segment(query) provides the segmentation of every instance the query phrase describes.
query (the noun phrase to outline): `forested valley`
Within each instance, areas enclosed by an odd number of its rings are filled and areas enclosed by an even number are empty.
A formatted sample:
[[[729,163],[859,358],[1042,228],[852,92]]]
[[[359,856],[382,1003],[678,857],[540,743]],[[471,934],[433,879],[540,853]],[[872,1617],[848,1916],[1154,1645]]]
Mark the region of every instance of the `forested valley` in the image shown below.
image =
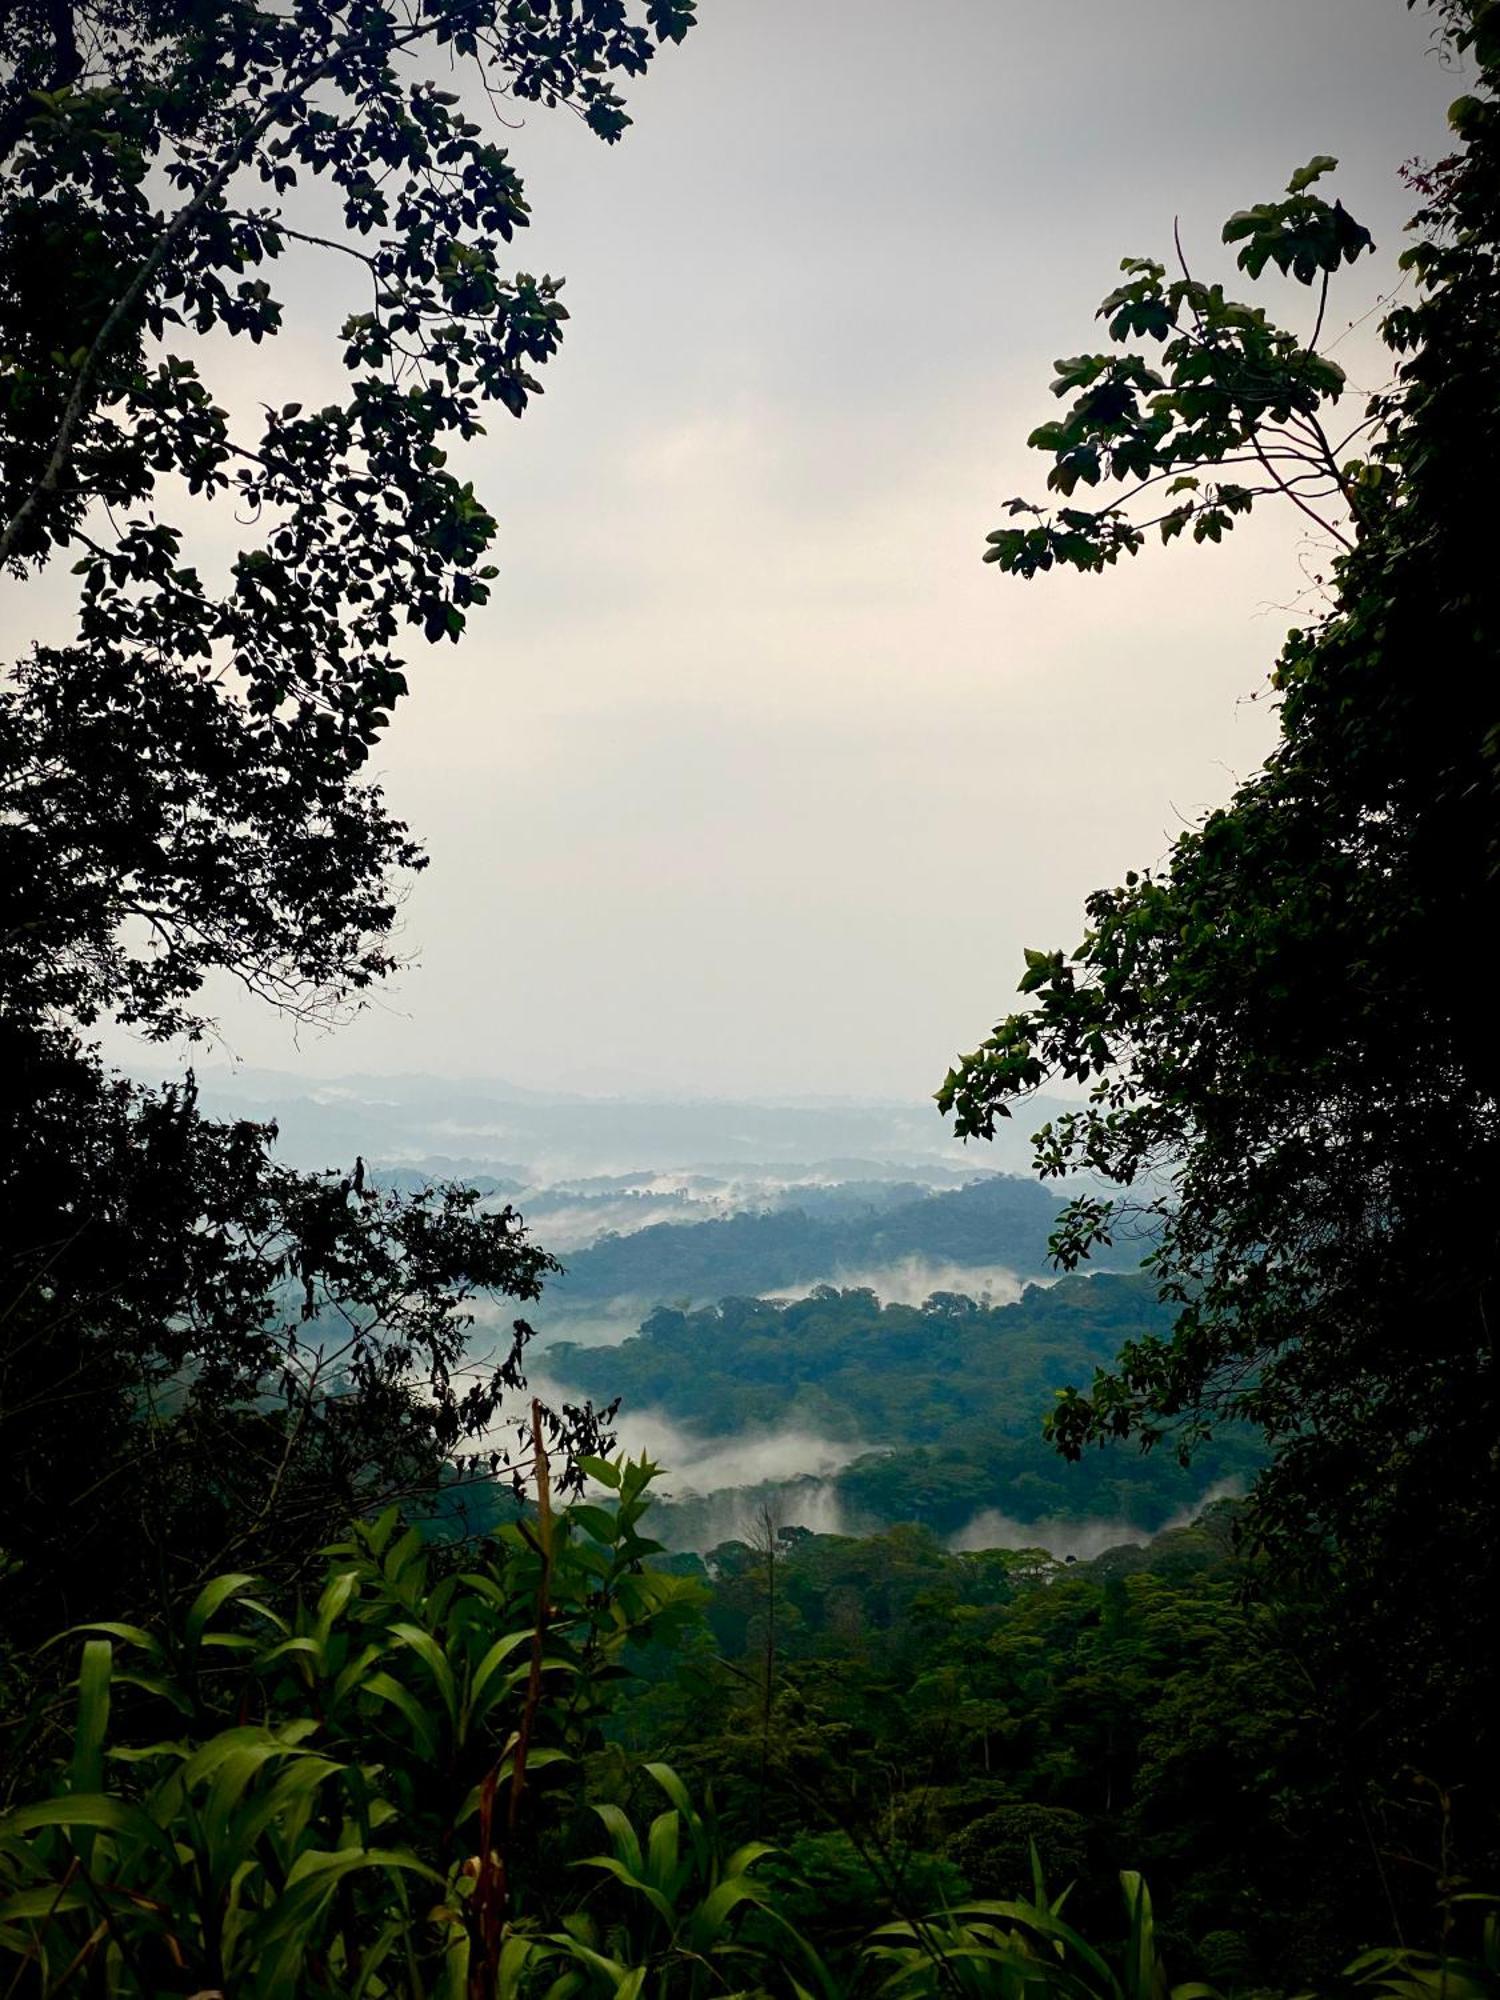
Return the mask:
[[[1499,1997],[1500,1069],[1485,948],[1500,919],[1500,639],[1493,474],[1500,437],[1500,0],[1409,0],[1457,87],[1443,158],[1392,162],[1412,221],[1368,334],[1385,377],[1366,391],[1337,359],[1340,289],[1376,250],[1323,153],[1228,217],[1211,271],[1165,212],[1158,256],[1126,256],[1089,350],[1055,363],[1052,416],[1029,434],[1047,497],[1014,499],[981,548],[999,603],[1078,574],[1104,595],[1156,563],[1208,564],[1251,514],[1296,513],[1315,553],[1267,660],[1270,754],[1086,907],[1077,944],[1020,951],[1016,994],[924,1106],[595,1096],[406,1076],[309,1095],[213,1068],[224,994],[310,1031],[355,1020],[403,971],[402,900],[428,858],[382,784],[417,659],[469,639],[496,581],[499,524],[464,468],[488,415],[528,415],[569,320],[559,280],[518,269],[527,121],[568,116],[611,148],[714,11],[691,0],[14,0],[0,6],[0,548],[14,637],[0,705],[0,1997],[220,2000],[1186,2000]],[[281,343],[306,394],[247,397],[225,358]],[[351,265],[360,293],[316,376],[289,305],[317,320]]]

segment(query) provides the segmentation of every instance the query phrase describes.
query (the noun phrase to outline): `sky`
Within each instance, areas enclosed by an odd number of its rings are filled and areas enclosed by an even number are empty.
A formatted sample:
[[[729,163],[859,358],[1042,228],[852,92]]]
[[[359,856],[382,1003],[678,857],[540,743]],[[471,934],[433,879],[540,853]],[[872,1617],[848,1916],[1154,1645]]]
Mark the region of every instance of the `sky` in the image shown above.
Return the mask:
[[[1052,411],[1051,360],[1100,344],[1092,316],[1125,254],[1170,254],[1174,216],[1195,274],[1232,276],[1218,231],[1230,211],[1273,195],[1314,152],[1340,157],[1335,188],[1380,246],[1335,292],[1331,328],[1362,316],[1392,283],[1409,207],[1398,163],[1446,151],[1444,112],[1463,82],[1429,47],[1430,17],[1382,0],[701,0],[701,25],[629,92],[635,127],[607,149],[568,115],[531,110],[509,140],[536,216],[517,263],[566,275],[571,325],[542,397],[519,425],[501,413],[461,465],[501,521],[496,594],[458,649],[419,650],[378,773],[432,856],[405,904],[400,948],[415,961],[359,1019],[323,1037],[225,993],[220,1054],[311,1076],[390,1072],[507,1077],[535,1087],[752,1096],[924,1097],[1007,1008],[1024,946],[1074,943],[1086,892],[1153,861],[1265,755],[1274,724],[1261,692],[1283,629],[1309,614],[1299,522],[1266,515],[1216,549],[1154,550],[1101,578],[1004,579],[979,559],[1010,495],[1041,493],[1046,463],[1023,440]],[[290,336],[231,359],[232,392],[279,402],[334,366],[329,299],[310,282]],[[1379,363],[1368,320],[1335,350],[1358,385],[1374,387]]]

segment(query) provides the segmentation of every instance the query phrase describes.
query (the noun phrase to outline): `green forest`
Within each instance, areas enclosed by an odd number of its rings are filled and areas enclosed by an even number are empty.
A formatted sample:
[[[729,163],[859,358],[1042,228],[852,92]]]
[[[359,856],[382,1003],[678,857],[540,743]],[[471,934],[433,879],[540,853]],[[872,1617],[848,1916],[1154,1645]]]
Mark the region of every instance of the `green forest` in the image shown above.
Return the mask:
[[[1104,596],[1165,563],[1208,564],[1249,515],[1291,510],[1315,542],[1317,572],[1266,643],[1270,754],[1085,907],[1075,944],[1024,948],[992,1026],[946,1070],[932,1115],[981,1152],[1003,1121],[1036,1119],[1033,1173],[851,1208],[834,1200],[610,1236],[563,1259],[534,1238],[502,1178],[441,1180],[361,1157],[319,1173],[285,1163],[275,1122],[210,1114],[194,1077],[228,993],[311,1033],[374,1006],[404,965],[403,899],[429,860],[383,775],[417,659],[468,640],[497,579],[500,524],[464,469],[487,418],[529,416],[570,321],[559,279],[517,265],[533,209],[516,160],[555,113],[612,148],[714,11],[676,0],[0,0],[0,553],[14,634],[0,713],[0,2000],[1234,2000],[1493,2000],[1500,1990],[1496,1604],[1500,1604],[1500,1063],[1485,943],[1500,916],[1500,622],[1493,469],[1500,455],[1500,0],[1408,0],[1457,90],[1442,158],[1392,162],[1411,218],[1395,286],[1370,323],[1386,379],[1358,389],[1337,358],[1341,287],[1375,248],[1321,152],[1226,219],[1212,278],[1163,211],[1154,256],[1126,255],[1082,351],[1034,386],[1043,499],[1014,498],[983,544],[998,609],[1079,575]],[[763,1497],[747,1533],[693,1551],[673,1531],[672,1468],[620,1446],[620,1410],[661,1410],[706,1454],[796,1424],[849,1447],[834,1484],[856,1533],[817,1533]],[[1030,1283],[1008,1304],[949,1288],[905,1305],[858,1276],[907,1255],[1010,1269]],[[1135,1529],[1093,1559],[960,1544],[983,1512]],[[650,1308],[618,1346],[537,1345],[528,1312],[569,1293]],[[290,269],[322,313],[334,268],[361,287],[321,373],[287,328]],[[300,395],[247,396],[225,356],[284,352]]]
[[[559,1341],[541,1351],[544,1365],[603,1406],[616,1396],[629,1406],[658,1408],[687,1425],[704,1444],[779,1424],[865,1447],[832,1483],[851,1517],[875,1525],[918,1524],[947,1537],[987,1507],[1024,1522],[1067,1517],[1158,1529],[1216,1485],[1248,1482],[1261,1459],[1255,1433],[1226,1426],[1184,1466],[1171,1454],[1105,1449],[1069,1465],[1042,1435],[1040,1421],[1061,1383],[1088,1379],[1132,1340],[1164,1332],[1171,1318],[1144,1276],[1098,1274],[1030,1288],[1013,1304],[991,1308],[962,1295],[935,1293],[920,1307],[881,1303],[872,1292],[821,1286],[800,1302],[735,1297],[696,1311],[661,1307],[620,1346],[587,1348]]]

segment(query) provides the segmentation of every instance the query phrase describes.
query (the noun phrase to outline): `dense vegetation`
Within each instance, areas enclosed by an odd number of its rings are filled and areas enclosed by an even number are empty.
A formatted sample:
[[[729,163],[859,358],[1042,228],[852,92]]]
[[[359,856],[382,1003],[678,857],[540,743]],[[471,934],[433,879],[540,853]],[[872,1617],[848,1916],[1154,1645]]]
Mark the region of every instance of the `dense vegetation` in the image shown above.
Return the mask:
[[[108,1074],[88,1037],[106,1015],[158,1039],[207,1029],[206,982],[229,975],[295,1012],[354,1001],[390,967],[395,870],[420,856],[363,772],[406,682],[398,636],[455,637],[485,593],[492,520],[444,459],[492,402],[519,414],[561,332],[556,283],[501,269],[527,207],[510,163],[437,82],[457,60],[522,99],[566,103],[608,139],[625,123],[613,82],[691,24],[673,0],[443,0],[438,6],[17,4],[0,73],[0,560],[20,578],[66,555],[78,584],[74,638],[31,648],[0,700],[0,1041],[8,1083],[0,1215],[1,1946],[9,1994],[664,2000],[869,1993],[1162,2000],[1170,1993],[1141,1860],[1167,1898],[1173,1962],[1237,1991],[1325,1989],[1356,1944],[1388,1940],[1341,1977],[1404,2000],[1480,2000],[1500,1983],[1500,1936],[1471,1885],[1500,1878],[1492,1638],[1500,1539],[1500,1402],[1494,1356],[1500,1108],[1492,1003],[1469,960],[1500,916],[1492,475],[1500,432],[1500,3],[1439,0],[1441,33],[1478,73],[1451,113],[1460,150],[1420,169],[1411,291],[1383,321],[1396,379],[1338,439],[1342,374],[1319,348],[1331,283],[1369,244],[1314,162],[1224,230],[1251,280],[1269,265],[1314,290],[1305,340],[1183,267],[1134,258],[1102,310],[1117,348],[1058,365],[1065,415],[1033,434],[1062,505],[991,537],[1001,571],[1104,570],[1158,534],[1213,543],[1265,498],[1297,504],[1330,538],[1326,611],[1288,639],[1273,680],[1282,736],[1268,763],[1154,869],[1095,897],[1077,950],[1028,952],[1020,1006],[950,1075],[941,1099],[976,1137],[1059,1075],[1090,1094],[1038,1135],[1039,1168],[1085,1187],[1067,1203],[999,1181],[911,1213],[992,1260],[1001,1222],[1073,1267],[1147,1218],[1149,1288],[1097,1276],[992,1312],[953,1297],[885,1310],[860,1291],[660,1314],[623,1360],[711,1429],[732,1407],[832,1409],[850,1349],[865,1355],[892,1435],[890,1508],[940,1521],[953,1496],[918,1453],[961,1464],[969,1503],[1024,1442],[984,1394],[1017,1327],[1030,1329],[1014,1420],[1052,1369],[1104,1363],[1051,1412],[1058,1468],[1124,1438],[1198,1462],[1248,1424],[1270,1454],[1244,1510],[1080,1567],[1033,1552],[950,1555],[916,1522],[861,1541],[780,1531],[654,1568],[642,1516],[651,1470],[593,1456],[594,1413],[530,1405],[515,1444],[515,1517],[470,1542],[455,1536],[465,1446],[497,1463],[528,1329],[477,1367],[466,1322],[476,1291],[526,1301],[553,1269],[514,1214],[465,1189],[397,1190],[278,1169],[268,1128],[201,1118],[191,1081],[151,1094]],[[375,279],[374,309],[344,324],[345,402],[269,409],[247,438],[199,374],[224,340],[276,338],[283,312],[260,268],[334,243]],[[223,575],[196,563],[169,513],[182,494],[256,526]],[[695,1235],[753,1263],[784,1217]],[[649,1232],[600,1256],[617,1270],[678,1240]],[[890,1214],[838,1227],[890,1250]],[[904,1370],[925,1370],[926,1401],[903,1410]]]
[[[543,1353],[546,1367],[599,1402],[618,1395],[627,1409],[661,1409],[703,1441],[791,1429],[883,1448],[862,1454],[832,1482],[849,1519],[871,1523],[917,1522],[948,1536],[990,1507],[1022,1523],[1055,1517],[1159,1527],[1221,1480],[1251,1475],[1260,1458],[1250,1435],[1225,1434],[1185,1469],[1170,1454],[1106,1448],[1068,1466],[1041,1436],[1041,1422],[1063,1384],[1087,1378],[1130,1342],[1168,1323],[1148,1281],[1136,1276],[1102,1274],[1028,1288],[1019,1302],[990,1308],[960,1294],[935,1294],[921,1308],[881,1303],[872,1291],[821,1287],[796,1302],[733,1297],[699,1310],[659,1308],[633,1338],[614,1348],[555,1343]]]
[[[484,1366],[471,1350],[469,1303],[477,1293],[526,1303],[553,1266],[508,1207],[486,1213],[467,1189],[379,1197],[361,1173],[295,1174],[274,1159],[274,1123],[205,1119],[191,1078],[151,1093],[106,1070],[89,1035],[107,1017],[154,1043],[208,1032],[210,981],[233,979],[299,1019],[337,1015],[390,969],[400,873],[422,859],[367,770],[407,682],[406,644],[456,639],[487,592],[495,522],[446,458],[493,407],[521,415],[563,333],[558,281],[506,269],[530,212],[514,165],[448,89],[455,63],[486,89],[572,110],[610,141],[628,124],[616,85],[691,26],[692,6],[671,0],[336,6],[22,1],[5,9],[0,84],[0,569],[13,587],[43,570],[69,575],[67,642],[31,645],[0,691],[0,1587],[0,1620],[19,1640],[104,1606],[139,1611],[251,1552],[305,1556],[359,1505],[431,1484],[454,1449],[497,1441],[528,1329],[506,1330]],[[345,391],[319,408],[257,405],[210,385],[235,343],[258,347],[286,329],[328,342]],[[342,268],[359,271],[359,310],[322,324]],[[596,1433],[585,1414],[548,1420],[553,1441],[587,1449]]]
[[[699,1774],[732,1819],[776,1827],[796,1913],[829,1948],[858,1941],[871,1906],[897,1881],[909,1897],[1019,1896],[1030,1883],[1033,1842],[1050,1879],[1078,1883],[1071,1914],[1088,1929],[1111,1926],[1119,1867],[1143,1867],[1166,1914],[1173,1964],[1231,1987],[1288,1987],[1333,1972],[1342,1956],[1388,1922],[1381,1867],[1426,1889],[1443,1838],[1439,1802],[1414,1790],[1382,1807],[1379,1826],[1365,1830],[1336,1703],[1298,1674],[1295,1607],[1244,1587],[1254,1580],[1235,1538],[1234,1503],[1221,1502],[1195,1526],[1073,1566],[1024,1550],[946,1556],[931,1535],[910,1526],[862,1540],[795,1534],[720,1547],[708,1558],[710,1644],[624,1711],[627,1741],[667,1745],[679,1771]]]
[[[457,1555],[382,1516],[330,1549],[316,1586],[293,1600],[236,1573],[215,1580],[166,1628],[96,1625],[83,1638],[75,1699],[50,1718],[55,1764],[31,1801],[0,1819],[0,1957],[15,1992],[280,1994],[637,2000],[639,1994],[816,1996],[1062,1993],[1080,2000],[1166,2000],[1164,1952],[1233,1986],[1324,1977],[1373,1904],[1377,1850],[1350,1864],[1339,1743],[1314,1700],[1246,1701],[1266,1674],[1292,1687],[1274,1612],[1241,1603],[1235,1559],[1220,1520],[1066,1575],[1035,1554],[945,1558],[919,1529],[865,1542],[788,1536],[716,1551],[712,1582],[649,1564],[656,1546],[642,1535],[650,1467],[590,1461],[604,1500],[554,1512],[540,1446],[537,1506],[478,1550]],[[1359,1981],[1394,1995],[1484,1991],[1485,1967],[1398,1949],[1354,1968]],[[1114,1867],[1123,1849],[1147,1850],[1177,1893],[1179,1927],[1159,1934],[1140,1873]],[[1296,1754],[1301,1786],[1292,1808],[1265,1761]],[[1124,1944],[1102,1954],[1089,1937],[1120,1922],[1113,1877],[1124,1891]],[[773,1819],[779,1846],[741,1836]]]
[[[1105,1436],[1172,1437],[1187,1448],[1224,1421],[1255,1423],[1274,1450],[1252,1508],[1254,1531],[1335,1606],[1327,1632],[1366,1716],[1371,1774],[1402,1762],[1468,1780],[1471,1852],[1493,1855],[1500,1839],[1489,1609],[1500,1595],[1500,1384],[1494,1332],[1500,1299],[1500,1071],[1491,986],[1455,957],[1500,921],[1500,616],[1490,488],[1500,429],[1500,8],[1451,2],[1439,12],[1476,74],[1450,113],[1460,150],[1406,173],[1420,205],[1403,261],[1410,288],[1380,323],[1394,380],[1358,413],[1343,413],[1344,373],[1319,350],[1332,283],[1369,237],[1320,187],[1337,162],[1320,155],[1292,177],[1285,195],[1232,216],[1223,233],[1251,279],[1269,265],[1309,289],[1306,339],[1179,264],[1133,258],[1100,310],[1116,349],[1060,363],[1054,388],[1065,414],[1032,434],[1064,505],[990,539],[999,568],[1026,576],[1061,563],[1094,572],[1144,549],[1148,529],[1217,540],[1251,504],[1295,504],[1325,537],[1322,613],[1288,635],[1272,676],[1280,738],[1263,767],[1175,843],[1167,860],[1089,898],[1086,933],[1072,951],[1029,950],[1018,1009],[951,1072],[939,1096],[965,1132],[981,1135],[1061,1074],[1088,1088],[1087,1102],[1037,1134],[1038,1167],[1105,1183],[1071,1203],[1057,1246],[1070,1265],[1144,1209],[1159,1237],[1149,1265],[1174,1316],[1168,1335],[1134,1344],[1053,1414],[1053,1437],[1070,1454]]]

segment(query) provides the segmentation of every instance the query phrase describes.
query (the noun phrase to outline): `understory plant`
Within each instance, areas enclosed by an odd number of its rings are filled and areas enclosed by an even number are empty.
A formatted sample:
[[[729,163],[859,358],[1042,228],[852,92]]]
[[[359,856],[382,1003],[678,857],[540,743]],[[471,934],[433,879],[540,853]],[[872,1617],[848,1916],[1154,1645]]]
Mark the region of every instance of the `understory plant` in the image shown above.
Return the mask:
[[[537,1412],[535,1507],[487,1538],[467,1569],[443,1568],[441,1554],[388,1512],[329,1549],[318,1594],[278,1604],[246,1573],[215,1578],[169,1632],[106,1622],[83,1630],[72,1749],[44,1795],[0,1821],[0,1993],[100,1993],[137,2000],[166,1991],[260,1997],[496,1994],[508,1941],[548,1915],[542,1893],[576,1789],[625,1647],[668,1629],[693,1597],[694,1585],[644,1567],[658,1547],[639,1532],[654,1467],[647,1460],[587,1463],[606,1500],[553,1509]]]
[[[1033,1847],[1030,1897],[957,1902],[925,1916],[870,1909],[871,1933],[833,1969],[787,1916],[790,1877],[767,1841],[733,1839],[667,1762],[645,1761],[620,1793],[621,1753],[593,1759],[631,1648],[676,1637],[695,1614],[698,1584],[649,1566],[661,1546],[641,1533],[655,1467],[646,1460],[585,1461],[597,1497],[554,1509],[537,1413],[535,1504],[460,1555],[384,1513],[328,1549],[318,1590],[288,1601],[241,1572],[220,1576],[160,1630],[109,1622],[82,1628],[70,1743],[35,1796],[0,1817],[0,2000],[153,2000],[165,1994],[240,2000],[930,2000],[1218,2000],[1210,1985],[1170,1983],[1143,1878],[1123,1873],[1124,1936],[1102,1947],[1067,1921]],[[1394,1949],[1368,1953],[1347,1970],[1351,1986],[1380,2000],[1497,2000],[1500,1946],[1489,1903],[1481,1942],[1469,1957]],[[803,1928],[817,1931],[805,1884],[797,1885]]]

